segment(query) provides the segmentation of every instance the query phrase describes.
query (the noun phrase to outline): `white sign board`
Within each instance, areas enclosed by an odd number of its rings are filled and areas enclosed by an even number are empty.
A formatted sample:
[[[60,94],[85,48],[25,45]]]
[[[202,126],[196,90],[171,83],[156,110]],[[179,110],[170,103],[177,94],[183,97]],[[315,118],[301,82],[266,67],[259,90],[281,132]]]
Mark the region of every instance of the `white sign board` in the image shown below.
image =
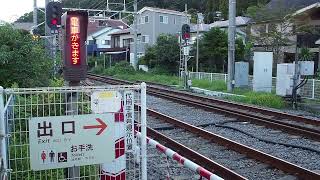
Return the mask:
[[[125,120],[126,126],[126,137],[125,135],[126,143],[125,141],[126,146],[125,148],[126,152],[128,152],[133,151],[135,146],[134,133],[134,92],[132,91],[126,91],[124,95],[125,100],[124,101]]]
[[[107,114],[95,114],[68,116],[42,117],[30,118],[29,123],[30,156],[31,170],[41,170],[61,168],[106,163],[113,161],[115,159],[114,134],[114,115],[112,112]]]
[[[190,52],[190,47],[188,46],[184,47],[183,46],[184,54],[185,56],[189,56]]]
[[[95,113],[99,113],[97,114],[104,113],[117,112],[120,110],[121,106],[121,100],[122,96],[119,92],[115,91],[97,91],[99,92],[94,92],[91,96],[91,110]]]

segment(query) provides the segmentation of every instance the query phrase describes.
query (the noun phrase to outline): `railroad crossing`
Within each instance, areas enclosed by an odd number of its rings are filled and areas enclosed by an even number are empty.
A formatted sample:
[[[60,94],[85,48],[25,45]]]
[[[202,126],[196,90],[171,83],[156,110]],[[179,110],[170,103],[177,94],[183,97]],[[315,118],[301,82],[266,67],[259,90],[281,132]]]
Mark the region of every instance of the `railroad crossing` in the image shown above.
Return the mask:
[[[70,9],[62,15],[62,8],[60,2],[48,2],[46,11],[47,25],[51,30],[51,34],[60,34],[62,57],[62,70],[65,83],[64,87],[14,88],[0,88],[0,158],[0,180],[37,179],[69,179],[76,180],[84,179],[115,180],[135,179],[139,180],[156,179],[205,179],[212,180],[235,179],[320,179],[320,121],[318,117],[308,117],[245,104],[232,102],[188,91],[188,67],[186,62],[189,57],[189,49],[184,55],[184,91],[175,87],[151,82],[137,81],[133,82],[88,72],[87,51],[87,34],[90,11],[80,9]],[[181,33],[186,45],[191,38],[189,25],[184,24]],[[229,48],[231,66],[234,59],[234,36],[231,32]],[[234,71],[231,67],[228,88],[233,89]],[[135,23],[137,23],[136,10],[137,1],[135,1]],[[235,9],[235,1],[231,0],[234,5],[230,4],[230,9]],[[230,32],[234,30],[235,26],[230,26]],[[135,56],[137,56],[137,47],[135,47]],[[135,28],[135,38],[137,35],[137,28]],[[229,18],[235,21],[234,17]]]

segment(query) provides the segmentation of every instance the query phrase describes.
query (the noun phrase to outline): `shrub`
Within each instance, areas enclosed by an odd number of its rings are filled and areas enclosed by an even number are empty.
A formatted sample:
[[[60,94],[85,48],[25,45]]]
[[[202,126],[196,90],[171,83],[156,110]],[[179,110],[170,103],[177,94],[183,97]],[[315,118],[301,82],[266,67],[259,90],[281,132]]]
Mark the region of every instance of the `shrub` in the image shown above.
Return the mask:
[[[106,66],[104,65],[105,61],[103,56],[94,57],[90,56],[88,58],[88,63],[89,69],[95,68],[95,64],[97,61],[97,65],[102,67]]]

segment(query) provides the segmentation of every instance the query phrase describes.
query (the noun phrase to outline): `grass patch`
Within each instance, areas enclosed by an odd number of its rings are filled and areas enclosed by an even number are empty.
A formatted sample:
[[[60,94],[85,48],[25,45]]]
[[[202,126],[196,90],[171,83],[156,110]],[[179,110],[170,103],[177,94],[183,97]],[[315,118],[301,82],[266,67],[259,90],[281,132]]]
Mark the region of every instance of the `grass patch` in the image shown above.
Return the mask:
[[[227,86],[225,82],[223,81],[218,81],[220,80],[209,82],[211,81],[205,80],[199,80],[196,79],[192,80],[192,86],[213,91],[223,91],[223,92],[227,90]]]
[[[246,97],[230,96],[226,97],[227,100],[244,103],[256,105],[266,107],[281,109],[285,108],[287,104],[286,103],[282,98],[273,94],[269,93],[251,92],[243,93],[243,95]]]
[[[135,81],[139,80],[142,81],[153,82],[162,84],[167,85],[179,85],[179,78],[177,77],[166,75],[158,75],[150,73],[138,73],[134,74],[117,74],[113,76],[120,79],[124,79],[130,81]]]

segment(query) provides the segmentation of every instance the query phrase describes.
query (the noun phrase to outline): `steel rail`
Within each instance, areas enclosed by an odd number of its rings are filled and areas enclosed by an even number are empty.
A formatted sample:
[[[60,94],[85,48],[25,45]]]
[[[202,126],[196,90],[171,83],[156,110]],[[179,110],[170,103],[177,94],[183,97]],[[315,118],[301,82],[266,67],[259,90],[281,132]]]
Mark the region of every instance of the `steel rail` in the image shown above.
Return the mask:
[[[296,176],[300,179],[320,179],[320,174],[317,173],[296,165],[281,159],[252,148],[241,144],[213,133],[192,125],[186,123],[182,121],[177,119],[160,113],[153,110],[148,109],[147,112],[150,116],[158,118],[164,121],[174,125],[177,127],[184,129],[188,131],[212,142],[221,145],[239,153],[244,154],[249,157],[274,167],[278,169]],[[158,138],[158,134],[153,137]],[[151,134],[152,132],[147,131]]]
[[[230,107],[238,108],[246,110],[250,110],[252,112],[262,113],[263,114],[276,117],[278,119],[286,119],[307,124],[318,126],[320,126],[320,120],[317,120],[297,115],[295,115],[283,112],[273,111],[275,110],[266,109],[254,106],[237,103],[232,102],[214,98],[201,96],[202,95],[197,95],[193,93],[184,92],[170,89],[171,90],[167,89],[170,86],[158,84],[153,82],[145,82],[151,85],[150,88],[155,88],[153,86],[157,86],[167,87],[167,88],[163,88],[157,87],[157,89],[168,92],[182,95],[207,101],[217,103],[221,105],[225,105]],[[109,77],[101,76],[102,75],[89,74],[89,76],[94,77],[107,78],[113,80],[114,82],[131,83],[133,82],[131,82],[117,79]]]
[[[182,121],[149,109],[147,111],[148,115],[152,116],[174,125],[177,127],[184,129],[188,131],[212,142],[221,145],[239,153],[244,154],[249,157],[274,167],[278,169],[296,176],[300,179],[320,179],[320,174],[309,170],[294,164],[273,156],[263,152],[241,144],[208,131],[192,125],[186,123]],[[177,151],[185,152],[190,150],[183,148],[188,148],[163,135],[149,128],[147,129],[148,134],[155,139],[166,142],[168,145]],[[219,167],[214,167],[216,168],[206,166],[206,165],[210,159],[205,158],[200,161],[198,154],[196,158],[194,154],[190,154],[189,158],[209,169],[215,169],[217,174],[225,177],[230,176],[229,172],[223,173],[224,170],[219,170]],[[119,81],[114,80],[112,83],[115,84],[119,84]],[[105,79],[100,77],[103,82]],[[122,82],[123,83],[130,83],[128,82]]]
[[[208,158],[180,143],[166,136],[151,128],[147,128],[147,134],[154,139],[161,141],[166,145],[177,152],[182,154],[189,159],[205,168],[214,173],[224,178],[224,179],[237,180],[242,180],[246,179],[246,178],[227,168],[219,164]]]
[[[238,106],[234,103],[229,102],[221,100],[214,99],[179,91],[174,90],[170,90],[166,88],[162,88],[153,86],[149,86],[148,91],[149,94],[168,99],[181,103],[195,106],[209,111],[213,111],[221,113],[226,115],[230,115],[243,121],[250,121],[253,123],[266,126],[273,129],[279,129],[288,133],[298,135],[319,141],[320,141],[320,131],[315,129],[280,121],[281,120],[275,120],[275,114],[273,114],[273,118],[257,115],[250,113],[243,112],[243,110],[256,112],[263,114],[264,112],[271,113],[277,113],[279,112],[266,110],[261,108],[256,108],[251,106],[243,105]],[[124,84],[131,83],[132,85],[132,82],[115,79],[98,75],[91,75],[90,73],[89,77],[102,81],[115,84],[124,83]],[[304,120],[298,122],[308,122],[308,124],[319,125],[320,121],[312,120],[305,118]],[[296,116],[284,113],[279,113],[279,114],[280,118],[287,117],[297,117],[297,119],[302,119],[305,117]],[[218,105],[222,103],[227,103],[229,104],[222,104],[225,106],[229,105],[237,109],[226,108]],[[249,109],[245,109],[246,107],[250,107]],[[262,111],[260,112],[260,109],[264,110]],[[241,108],[239,111],[239,106]],[[285,119],[292,120],[287,118]]]
[[[226,108],[199,100],[197,100],[190,98],[186,98],[182,96],[178,96],[151,90],[149,90],[148,93],[158,97],[166,98],[174,101],[188,105],[192,105],[206,110],[209,111],[214,111],[220,113],[240,119],[244,121],[250,121],[253,123],[266,126],[267,127],[274,129],[278,129],[282,130],[291,134],[299,135],[305,137],[318,141],[320,141],[320,131],[313,129],[284,122],[278,121],[271,118],[264,117],[252,114],[250,114],[233,109],[226,109]]]

